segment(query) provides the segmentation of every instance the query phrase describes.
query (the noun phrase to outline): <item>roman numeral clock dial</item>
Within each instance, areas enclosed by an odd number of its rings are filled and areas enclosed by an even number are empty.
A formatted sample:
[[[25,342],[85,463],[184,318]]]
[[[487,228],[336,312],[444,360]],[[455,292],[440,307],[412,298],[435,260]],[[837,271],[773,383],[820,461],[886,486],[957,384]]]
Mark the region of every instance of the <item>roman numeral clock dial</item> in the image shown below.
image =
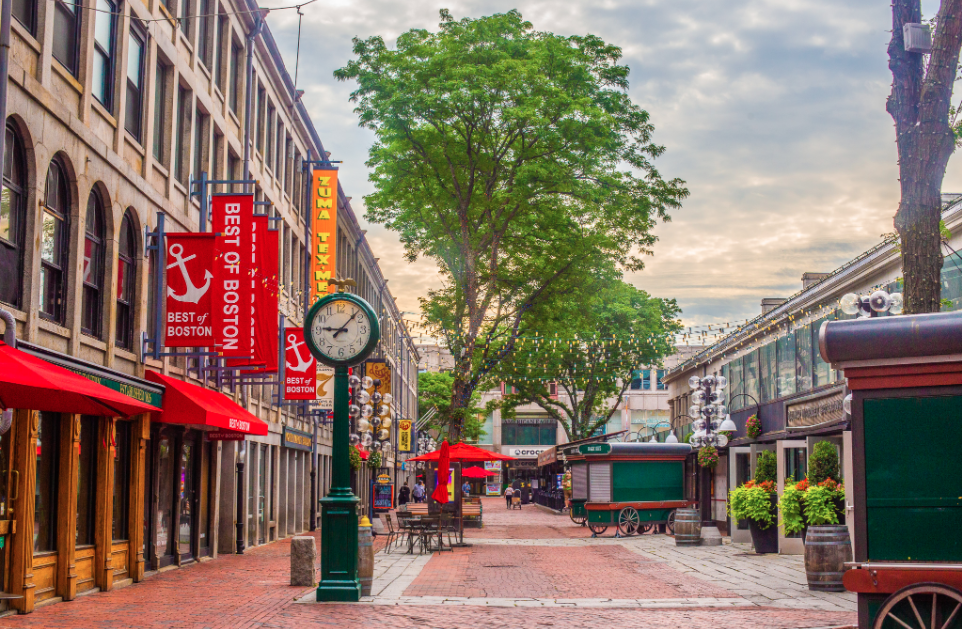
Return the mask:
[[[345,293],[337,293],[323,298],[314,305],[308,314],[306,339],[312,353],[322,362],[330,366],[351,365],[361,362],[373,351],[378,339],[378,328],[376,316],[367,302],[354,295]]]

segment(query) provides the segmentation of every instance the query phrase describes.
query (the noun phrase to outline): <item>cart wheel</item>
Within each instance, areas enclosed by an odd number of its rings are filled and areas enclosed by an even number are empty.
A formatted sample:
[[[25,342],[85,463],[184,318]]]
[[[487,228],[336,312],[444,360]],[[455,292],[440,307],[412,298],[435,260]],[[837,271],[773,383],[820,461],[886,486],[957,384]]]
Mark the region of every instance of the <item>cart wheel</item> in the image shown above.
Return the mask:
[[[650,524],[644,524],[639,527],[638,534],[646,534],[652,529],[653,525],[649,523]]]
[[[588,528],[591,530],[594,535],[600,535],[606,532],[608,527],[607,525],[588,524]]]
[[[625,507],[620,511],[617,526],[620,533],[625,536],[631,536],[637,534],[640,524],[640,517],[636,509],[632,507]]]
[[[675,510],[672,510],[669,515],[666,525],[666,529],[668,533],[672,535],[674,534],[675,514],[676,514]]]
[[[569,516],[572,522],[580,526],[584,526],[588,516],[576,516],[572,508],[569,512]]]
[[[888,597],[879,611],[872,629],[916,628],[925,629],[932,627],[946,629],[958,627],[962,622],[962,593],[951,587],[937,583],[919,583],[902,588]]]

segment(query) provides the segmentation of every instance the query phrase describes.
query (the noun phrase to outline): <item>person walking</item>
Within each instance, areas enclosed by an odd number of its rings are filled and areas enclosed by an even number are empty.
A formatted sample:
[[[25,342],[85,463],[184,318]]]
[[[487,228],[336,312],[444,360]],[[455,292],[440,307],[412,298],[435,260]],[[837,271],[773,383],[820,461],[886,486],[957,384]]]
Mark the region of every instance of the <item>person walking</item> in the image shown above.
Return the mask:
[[[512,505],[511,506],[512,501],[513,491],[512,487],[510,485],[505,488],[504,496],[506,499],[506,508],[510,509]]]
[[[420,503],[424,502],[425,494],[425,489],[422,481],[418,481],[416,485],[413,490],[413,495],[415,503]]]
[[[409,502],[411,493],[410,487],[405,484],[400,489],[398,495],[398,505],[405,505]]]
[[[462,494],[465,498],[466,497],[470,496],[471,492],[471,486],[468,480],[465,480],[461,488]]]

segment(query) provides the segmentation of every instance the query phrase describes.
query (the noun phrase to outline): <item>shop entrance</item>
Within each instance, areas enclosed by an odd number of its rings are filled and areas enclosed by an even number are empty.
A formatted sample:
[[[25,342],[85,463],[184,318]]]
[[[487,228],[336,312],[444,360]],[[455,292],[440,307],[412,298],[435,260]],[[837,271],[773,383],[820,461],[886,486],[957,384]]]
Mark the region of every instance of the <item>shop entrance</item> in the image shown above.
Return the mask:
[[[209,483],[202,483],[203,442],[201,431],[167,424],[154,424],[151,429],[152,435],[149,462],[151,466],[150,484],[146,502],[150,518],[145,517],[149,527],[144,538],[148,540],[146,558],[148,566],[154,570],[176,563],[181,564],[192,561],[200,554],[209,553],[206,531],[207,509],[203,514],[199,508],[209,492]]]

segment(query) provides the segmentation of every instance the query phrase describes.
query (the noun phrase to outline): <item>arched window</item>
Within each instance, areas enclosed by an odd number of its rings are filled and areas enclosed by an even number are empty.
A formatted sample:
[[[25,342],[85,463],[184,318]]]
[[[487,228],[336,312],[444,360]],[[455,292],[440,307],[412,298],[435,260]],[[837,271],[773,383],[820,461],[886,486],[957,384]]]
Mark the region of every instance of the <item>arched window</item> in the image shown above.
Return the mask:
[[[104,268],[104,209],[100,195],[95,188],[91,192],[87,205],[85,227],[85,239],[83,259],[83,296],[81,318],[81,331],[97,338],[101,337],[102,292]]]
[[[117,346],[128,350],[132,349],[133,335],[133,321],[136,271],[136,238],[133,226],[133,220],[129,209],[124,215],[121,226],[117,270],[117,304],[115,341]]]
[[[5,159],[3,167],[2,193],[0,191],[0,301],[17,308],[22,308],[23,264],[26,188],[26,171],[23,144],[12,124],[7,124],[5,131]]]
[[[41,260],[40,315],[63,325],[65,310],[65,293],[67,262],[67,240],[69,232],[69,204],[70,200],[66,172],[59,159],[54,159],[49,166],[46,180],[41,230]]]

